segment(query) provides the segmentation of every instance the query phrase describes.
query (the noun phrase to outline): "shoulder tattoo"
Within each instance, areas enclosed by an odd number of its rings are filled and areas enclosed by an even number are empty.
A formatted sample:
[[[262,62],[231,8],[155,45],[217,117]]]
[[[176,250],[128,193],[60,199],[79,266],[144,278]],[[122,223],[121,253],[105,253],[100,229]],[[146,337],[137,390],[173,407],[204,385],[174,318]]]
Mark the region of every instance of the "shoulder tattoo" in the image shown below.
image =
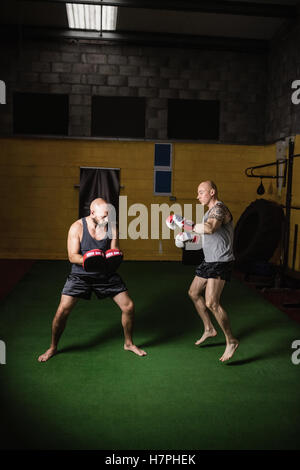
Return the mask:
[[[220,221],[223,221],[227,213],[226,209],[223,205],[217,204],[211,209],[211,210],[209,214],[209,218],[214,218]]]

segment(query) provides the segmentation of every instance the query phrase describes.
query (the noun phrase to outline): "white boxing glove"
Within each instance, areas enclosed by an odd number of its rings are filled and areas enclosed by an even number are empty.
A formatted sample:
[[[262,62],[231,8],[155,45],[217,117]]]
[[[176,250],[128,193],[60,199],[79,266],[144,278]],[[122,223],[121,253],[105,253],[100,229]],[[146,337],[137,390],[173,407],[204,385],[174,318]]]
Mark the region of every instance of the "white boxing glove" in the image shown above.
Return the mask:
[[[174,230],[178,227],[187,231],[192,231],[194,226],[195,225],[193,221],[185,219],[185,218],[180,215],[172,214],[174,215],[170,215],[166,220],[166,223],[169,228],[173,230]]]
[[[184,242],[176,238],[178,237],[176,235],[175,240],[175,244],[177,248],[184,248],[184,244],[185,246]]]
[[[175,245],[179,248],[183,248],[185,244],[185,243],[189,242],[194,243],[199,243],[200,239],[200,236],[194,233],[184,232],[182,232],[175,237]]]

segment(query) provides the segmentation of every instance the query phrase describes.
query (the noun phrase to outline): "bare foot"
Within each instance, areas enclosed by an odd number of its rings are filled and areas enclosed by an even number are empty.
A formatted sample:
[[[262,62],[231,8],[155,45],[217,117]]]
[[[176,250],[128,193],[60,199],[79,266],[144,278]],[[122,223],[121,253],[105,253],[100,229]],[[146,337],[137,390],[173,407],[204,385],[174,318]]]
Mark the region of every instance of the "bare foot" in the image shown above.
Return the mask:
[[[38,361],[41,362],[45,362],[50,359],[50,358],[56,354],[57,350],[56,348],[49,348],[45,353],[40,356],[39,355]]]
[[[215,337],[217,335],[217,331],[213,328],[213,329],[205,331],[204,332],[201,338],[195,342],[195,345],[199,345],[204,342],[207,338],[211,337]]]
[[[222,362],[224,362],[228,360],[232,357],[239,345],[239,343],[236,339],[235,341],[228,344],[227,345],[225,351],[223,355],[219,360]]]
[[[140,349],[136,346],[132,344],[133,345],[124,345],[124,350],[132,351],[134,353],[139,356],[146,356],[147,354],[146,352]]]

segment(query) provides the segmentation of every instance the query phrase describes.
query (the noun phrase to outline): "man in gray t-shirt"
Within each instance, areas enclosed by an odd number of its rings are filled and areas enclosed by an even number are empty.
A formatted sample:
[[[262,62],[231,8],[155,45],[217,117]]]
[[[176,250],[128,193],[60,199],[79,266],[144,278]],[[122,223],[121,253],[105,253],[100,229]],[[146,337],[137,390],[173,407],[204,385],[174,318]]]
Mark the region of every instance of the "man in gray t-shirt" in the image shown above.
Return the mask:
[[[192,300],[197,311],[204,324],[204,332],[202,336],[195,344],[198,345],[204,342],[207,338],[216,336],[217,332],[212,323],[209,316],[208,309],[213,313],[225,336],[226,340],[226,348],[224,353],[220,359],[223,362],[231,358],[235,352],[239,344],[238,340],[233,336],[227,314],[220,303],[220,297],[226,281],[230,280],[232,270],[234,261],[233,248],[233,223],[232,216],[229,210],[218,198],[217,187],[212,181],[204,181],[198,187],[198,193],[197,198],[202,205],[206,205],[208,209],[203,218],[202,223],[193,225],[191,234],[184,232],[177,236],[177,246],[183,246],[179,243],[193,240],[193,235],[197,236],[201,235],[204,254],[204,261],[197,267],[194,279],[189,290],[189,295]],[[205,289],[205,299],[203,295]]]

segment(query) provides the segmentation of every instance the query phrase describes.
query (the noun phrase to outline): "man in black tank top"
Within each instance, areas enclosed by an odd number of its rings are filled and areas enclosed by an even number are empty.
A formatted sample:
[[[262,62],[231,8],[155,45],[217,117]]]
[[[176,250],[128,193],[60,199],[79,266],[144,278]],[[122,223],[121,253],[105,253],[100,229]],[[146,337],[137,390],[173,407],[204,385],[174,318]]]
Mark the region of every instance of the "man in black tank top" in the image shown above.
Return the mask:
[[[68,237],[68,254],[69,260],[72,264],[71,274],[68,277],[62,292],[61,300],[55,315],[52,325],[52,339],[50,347],[47,351],[38,358],[38,362],[45,362],[56,354],[59,340],[64,330],[68,316],[80,298],[87,300],[91,298],[92,291],[96,294],[99,299],[107,297],[111,297],[119,307],[122,313],[122,322],[124,333],[124,349],[131,351],[140,356],[145,356],[146,352],[140,349],[133,344],[132,337],[134,314],[134,305],[132,299],[129,297],[126,286],[119,274],[113,273],[108,275],[100,272],[87,272],[83,267],[83,257],[86,252],[94,249],[98,249],[104,252],[109,249],[113,249],[118,248],[118,236],[116,228],[111,230],[112,233],[108,233],[108,210],[106,201],[98,197],[91,203],[89,216],[78,220],[70,226]]]

